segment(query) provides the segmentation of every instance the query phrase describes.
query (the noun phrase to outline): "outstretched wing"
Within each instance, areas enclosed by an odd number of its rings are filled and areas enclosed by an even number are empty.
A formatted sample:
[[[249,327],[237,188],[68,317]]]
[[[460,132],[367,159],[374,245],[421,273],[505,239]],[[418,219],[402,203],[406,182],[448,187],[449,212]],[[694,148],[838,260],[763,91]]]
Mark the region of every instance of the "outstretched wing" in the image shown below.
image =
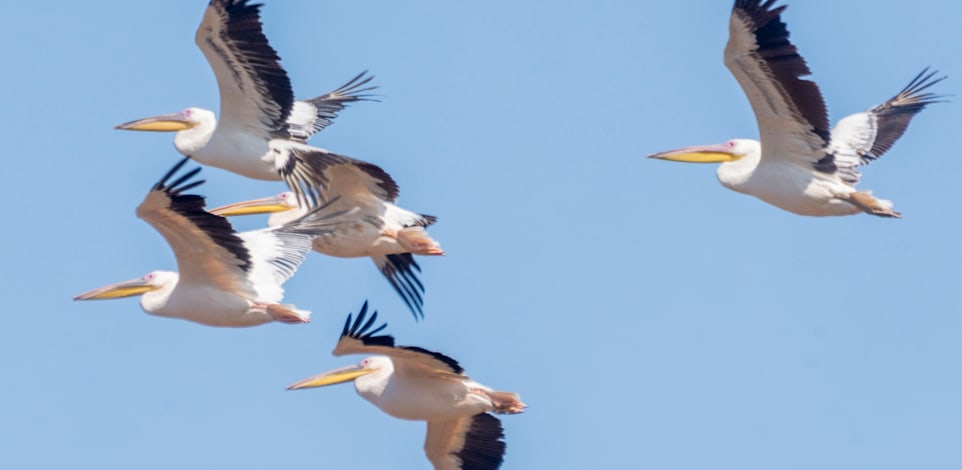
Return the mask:
[[[457,361],[443,354],[414,346],[396,346],[392,335],[376,335],[387,327],[386,323],[374,328],[377,318],[377,311],[373,312],[369,320],[367,316],[368,304],[366,300],[355,320],[350,314],[346,321],[339,340],[333,351],[334,356],[350,354],[376,354],[389,356],[394,364],[395,372],[401,375],[410,375],[431,376],[461,380],[465,378],[462,368]]]
[[[365,93],[377,89],[377,86],[366,86],[373,78],[364,71],[339,88],[326,94],[307,100],[295,101],[292,111],[287,121],[288,125],[288,130],[292,139],[306,142],[311,136],[329,126],[339,113],[346,108],[348,103],[371,100],[371,95]]]
[[[945,97],[924,91],[933,85],[945,79],[945,76],[934,78],[937,73],[926,68],[896,95],[885,102],[866,111],[848,116],[839,121],[832,130],[829,150],[831,159],[826,161],[834,166],[844,181],[855,185],[859,180],[860,175],[856,170],[857,166],[865,165],[877,159],[887,152],[904,133],[913,117],[930,104],[939,102]]]
[[[796,159],[799,164],[812,165],[821,157],[829,134],[826,107],[817,85],[813,82],[802,78],[811,74],[806,62],[798,53],[797,49],[789,40],[789,32],[780,17],[786,6],[772,7],[777,0],[736,0],[730,18],[729,39],[725,49],[724,61],[749,99],[758,123],[764,159]]]
[[[297,219],[280,226],[245,232],[239,235],[253,256],[253,265],[247,277],[261,300],[279,303],[283,297],[282,285],[294,274],[312,247],[313,239],[317,236],[336,230],[340,224],[352,221],[352,209],[339,209],[334,207],[335,200],[315,208]]]
[[[498,469],[502,464],[506,448],[503,427],[500,420],[490,414],[482,413],[473,416],[443,421],[429,421],[424,447],[426,455],[436,470],[465,470]]]
[[[232,134],[231,129],[237,129],[236,133],[248,134],[255,130],[264,140],[289,137],[287,121],[294,105],[294,98],[289,78],[279,62],[279,57],[263,33],[260,18],[260,4],[249,5],[247,0],[211,0],[195,36],[195,41],[205,56],[215,74],[220,92],[221,103],[219,129],[228,134]]]
[[[211,284],[227,290],[244,290],[246,276],[254,262],[251,252],[226,218],[208,213],[205,209],[205,200],[203,196],[183,193],[203,183],[203,181],[189,181],[200,171],[199,167],[186,173],[172,182],[168,182],[190,158],[184,158],[173,167],[154,185],[136,211],[137,215],[156,229],[165,239],[173,251],[177,262],[181,280],[188,283]]]
[[[335,197],[342,197],[342,204],[357,207],[364,213],[380,211],[381,201],[394,202],[399,194],[398,185],[389,174],[376,165],[355,159],[297,142],[273,140],[271,154],[275,167],[297,197],[300,207],[310,207]]]

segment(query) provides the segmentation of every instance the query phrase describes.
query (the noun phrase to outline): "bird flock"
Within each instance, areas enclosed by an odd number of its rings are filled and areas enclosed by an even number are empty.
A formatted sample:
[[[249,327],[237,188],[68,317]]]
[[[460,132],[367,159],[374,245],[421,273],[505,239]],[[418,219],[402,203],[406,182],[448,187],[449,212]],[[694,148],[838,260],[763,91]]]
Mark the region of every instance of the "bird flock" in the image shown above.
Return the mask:
[[[96,300],[138,296],[145,312],[217,327],[249,327],[275,321],[292,324],[309,323],[311,312],[284,301],[283,284],[293,275],[310,251],[346,258],[370,257],[416,320],[424,317],[425,288],[419,278],[421,269],[414,256],[441,256],[445,252],[426,230],[438,218],[398,207],[399,185],[379,166],[307,144],[312,135],[324,130],[349,104],[373,99],[373,77],[362,71],[337,89],[312,99],[296,100],[288,77],[262,30],[259,5],[246,0],[210,0],[194,39],[214,71],[220,93],[219,120],[211,110],[193,108],[118,124],[120,130],[175,132],[174,146],[183,157],[151,187],[135,213],[161,234],[175,255],[178,271],[152,271],[141,277],[101,287],[76,296],[74,300]],[[650,154],[650,159],[719,164],[717,176],[724,187],[756,197],[783,210],[806,216],[843,216],[862,212],[883,217],[900,217],[892,202],[855,188],[860,176],[858,169],[887,153],[920,110],[945,98],[927,90],[945,78],[925,67],[895,96],[867,111],[847,116],[830,129],[824,101],[815,83],[804,78],[811,72],[791,41],[776,0],[735,0],[723,59],[749,99],[759,127],[760,140],[741,139]],[[398,346],[365,300],[356,315],[348,314],[333,355],[370,355],[356,364],[316,375],[288,386],[291,391],[352,381],[358,394],[392,417],[428,422],[424,452],[435,469],[492,469],[501,467],[506,453],[503,424],[493,415],[522,413],[526,406],[516,393],[496,390],[470,379],[456,359],[418,346]],[[286,182],[289,191],[207,210],[204,197],[190,192],[204,183],[194,162],[219,168],[250,178]],[[264,229],[236,232],[227,217],[272,213]]]

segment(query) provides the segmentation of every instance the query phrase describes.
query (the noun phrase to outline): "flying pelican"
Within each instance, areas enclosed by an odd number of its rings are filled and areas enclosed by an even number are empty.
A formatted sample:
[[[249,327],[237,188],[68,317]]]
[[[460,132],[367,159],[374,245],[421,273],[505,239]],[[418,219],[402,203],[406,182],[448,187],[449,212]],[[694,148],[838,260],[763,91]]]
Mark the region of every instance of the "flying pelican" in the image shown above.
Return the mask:
[[[205,197],[183,193],[203,183],[190,180],[200,171],[199,167],[168,183],[189,158],[184,158],[169,171],[152,188],[137,209],[137,215],[155,228],[166,240],[174,252],[179,272],[153,271],[142,277],[99,288],[76,296],[73,300],[99,300],[141,295],[141,306],[146,312],[154,315],[184,319],[210,326],[233,327],[253,326],[272,321],[288,323],[307,323],[311,313],[281,302],[283,295],[282,284],[293,275],[309,250],[315,236],[338,228],[339,218],[346,213],[323,204],[303,217],[278,227],[237,233],[226,219],[204,211]]]
[[[345,157],[305,144],[308,138],[325,127],[348,103],[366,98],[372,87],[362,88],[371,80],[362,73],[340,88],[326,95],[308,101],[295,101],[289,78],[279,63],[279,58],[263,33],[260,18],[260,4],[249,5],[247,0],[211,0],[195,36],[195,41],[213,69],[220,91],[220,123],[212,111],[198,108],[188,108],[178,113],[149,117],[118,125],[118,130],[177,131],[173,144],[180,153],[202,163],[260,180],[284,180],[297,195],[298,200],[312,206],[317,203],[317,188],[327,184],[321,172],[330,165],[342,163]],[[369,164],[358,166],[375,169],[371,176],[377,179],[385,175],[381,169]]]
[[[330,189],[323,195],[326,200],[340,198],[334,207],[349,209],[357,208],[352,217],[355,223],[340,230],[325,233],[315,238],[313,244],[314,250],[330,256],[349,258],[354,257],[370,257],[417,319],[423,317],[423,300],[424,286],[417,277],[421,269],[411,254],[426,255],[444,255],[438,243],[429,236],[425,228],[436,221],[435,217],[415,213],[399,207],[391,201],[384,201],[357,187],[347,178],[329,178],[331,182]],[[272,227],[281,225],[302,215],[307,212],[299,206],[293,192],[284,192],[276,196],[237,203],[213,209],[211,213],[222,216],[268,213],[275,213],[268,218],[268,225]]]
[[[502,464],[505,449],[503,430],[500,421],[488,412],[512,414],[522,412],[526,406],[515,393],[495,391],[468,378],[455,360],[442,354],[412,346],[396,346],[391,335],[376,336],[387,324],[372,328],[377,318],[377,311],[365,322],[367,305],[365,301],[355,321],[349,315],[333,352],[335,356],[350,354],[378,354],[362,360],[359,364],[326,372],[290,385],[287,390],[319,387],[353,380],[358,394],[391,416],[402,419],[428,421],[424,451],[436,470],[475,469],[496,469]]]
[[[759,125],[761,140],[736,139],[720,144],[691,147],[653,154],[649,158],[698,163],[721,163],[716,175],[723,186],[741,193],[751,195],[780,208],[797,214],[811,216],[841,216],[864,212],[881,217],[900,217],[889,201],[875,198],[870,191],[856,191],[855,186],[861,176],[856,168],[876,160],[890,148],[906,129],[912,117],[928,105],[939,101],[943,97],[922,92],[946,77],[933,78],[936,74],[925,69],[899,93],[887,101],[864,112],[851,115],[839,121],[830,133],[825,104],[816,83],[801,78],[811,74],[805,61],[789,41],[789,34],[780,16],[786,5],[772,8],[776,0],[736,0],[730,20],[730,34],[724,55],[725,63],[748,97]]]

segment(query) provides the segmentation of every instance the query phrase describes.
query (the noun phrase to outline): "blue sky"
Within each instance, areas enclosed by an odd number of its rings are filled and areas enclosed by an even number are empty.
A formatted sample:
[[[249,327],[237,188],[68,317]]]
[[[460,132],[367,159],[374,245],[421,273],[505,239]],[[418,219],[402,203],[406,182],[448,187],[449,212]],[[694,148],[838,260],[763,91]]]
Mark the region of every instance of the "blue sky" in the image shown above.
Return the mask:
[[[194,106],[218,109],[216,82],[192,38],[205,6],[203,1],[104,2],[14,3],[6,6],[7,73],[0,75],[8,221],[2,236],[5,324],[1,331],[0,467],[6,468],[358,468],[429,468],[421,450],[425,424],[392,419],[355,395],[351,385],[292,393],[283,387],[305,376],[360,360],[330,356],[345,316],[368,298],[400,342],[435,349],[456,358],[480,383],[520,393],[530,410],[503,419],[509,448],[504,468],[811,469],[950,469],[962,467],[957,438],[962,432],[962,340],[962,166],[957,155],[962,141],[962,29],[962,3],[940,0],[907,10],[902,2],[810,0],[792,2],[784,18],[823,91],[833,121],[886,100],[928,64],[951,76],[935,91],[956,95],[953,103],[934,105],[919,115],[893,150],[864,170],[861,186],[895,202],[904,219],[798,217],[720,187],[712,167],[646,160],[645,155],[660,150],[758,135],[748,102],[721,62],[731,2],[390,2],[267,1],[264,28],[302,98],[326,93],[366,68],[376,76],[381,102],[356,104],[311,143],[381,165],[402,185],[401,206],[440,217],[431,231],[448,256],[422,260],[426,320],[417,324],[370,262],[311,256],[287,286],[287,300],[315,313],[309,326],[269,325],[243,330],[219,329],[145,315],[135,299],[74,304],[70,297],[97,286],[177,266],[161,237],[133,214],[148,189],[178,158],[169,135],[114,131],[115,123]],[[209,168],[201,191],[215,205],[274,194],[283,188]],[[244,230],[259,227],[263,218],[237,222]]]

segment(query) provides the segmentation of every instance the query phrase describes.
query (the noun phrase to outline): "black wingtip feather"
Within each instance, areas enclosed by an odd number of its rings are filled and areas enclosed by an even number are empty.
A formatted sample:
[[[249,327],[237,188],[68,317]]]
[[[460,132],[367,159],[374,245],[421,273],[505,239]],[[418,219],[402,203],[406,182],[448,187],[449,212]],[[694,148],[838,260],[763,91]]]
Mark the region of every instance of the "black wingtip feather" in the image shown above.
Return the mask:
[[[944,80],[947,76],[935,78],[939,71],[930,71],[927,66],[899,93],[885,102],[871,109],[870,113],[874,113],[877,124],[876,138],[870,150],[861,157],[862,164],[866,164],[877,159],[890,150],[895,143],[904,133],[913,117],[920,112],[927,106],[934,103],[946,102],[946,96],[923,91]]]
[[[886,104],[898,101],[903,101],[910,105],[923,107],[929,104],[940,102],[947,102],[947,95],[938,95],[930,92],[926,93],[921,93],[936,84],[948,78],[946,74],[937,78],[932,78],[940,73],[936,70],[929,72],[930,67],[925,67],[909,84]]]
[[[191,158],[185,157],[178,162],[153,186],[152,191],[164,192],[169,201],[169,209],[188,220],[209,237],[215,243],[232,253],[238,261],[237,266],[246,272],[252,265],[252,259],[249,251],[226,218],[209,213],[205,210],[206,202],[203,196],[184,193],[203,184],[205,180],[189,181],[201,171],[201,167],[194,168],[183,175],[175,179],[173,183],[167,183],[186,163]]]
[[[490,414],[483,413],[474,416],[464,439],[464,447],[456,454],[462,463],[461,470],[491,470],[499,468],[502,464],[506,450],[506,443],[504,439],[504,430],[500,420]]]
[[[440,353],[415,346],[396,346],[392,335],[376,335],[387,327],[387,322],[371,330],[376,321],[377,311],[373,311],[371,319],[367,320],[367,302],[366,300],[355,319],[349,314],[342,331],[341,338],[347,337],[359,340],[366,346],[377,346],[394,347],[427,355],[445,364],[456,374],[461,374],[465,371],[456,360]]]
[[[424,222],[422,226],[426,227],[433,224],[437,222],[437,217],[432,215],[421,214],[420,216],[424,219]]]
[[[777,0],[768,0],[761,4],[759,0],[736,0],[732,12],[738,14],[752,26],[758,48],[755,52],[764,63],[786,94],[786,99],[793,103],[796,110],[812,127],[814,132],[827,141],[830,134],[827,109],[817,85],[812,81],[801,78],[812,75],[807,63],[789,39],[790,35],[786,25],[779,16],[786,10],[787,4],[772,8]]]
[[[259,11],[263,4],[248,4],[247,0],[231,0],[221,1],[213,0],[210,5],[221,10],[226,16],[225,32],[228,45],[234,50],[235,60],[242,61],[241,68],[249,68],[259,92],[268,96],[267,102],[259,104],[262,112],[269,117],[272,136],[282,138],[290,137],[286,121],[293,107],[294,97],[290,80],[280,63],[280,57],[270,44],[264,33]]]
[[[183,175],[168,186],[168,193],[179,194],[198,185],[203,182],[203,180],[183,185],[187,181],[191,179],[201,171],[201,167],[197,167]]]
[[[377,320],[377,311],[372,312],[371,318],[367,319],[368,302],[365,301],[358,313],[352,324],[352,316],[349,314],[343,330],[341,336],[353,338],[359,340],[365,345],[394,347],[394,336],[386,335],[375,336],[387,327],[387,322],[372,330],[371,328]]]
[[[328,93],[305,101],[315,105],[328,105],[332,103],[344,104],[348,102],[357,101],[379,101],[375,99],[371,99],[372,96],[364,93],[380,88],[378,85],[365,86],[373,80],[374,75],[367,75],[368,71],[364,70],[339,88]]]
[[[166,182],[185,165],[188,160],[190,160],[190,157],[184,157],[168,170],[157,183],[153,186],[152,190],[163,190],[166,186]],[[200,168],[198,166],[198,171]]]
[[[424,318],[423,305],[423,299],[424,287],[417,275],[421,270],[413,255],[408,253],[386,255],[387,263],[379,267],[387,280],[414,316],[417,322]]]

